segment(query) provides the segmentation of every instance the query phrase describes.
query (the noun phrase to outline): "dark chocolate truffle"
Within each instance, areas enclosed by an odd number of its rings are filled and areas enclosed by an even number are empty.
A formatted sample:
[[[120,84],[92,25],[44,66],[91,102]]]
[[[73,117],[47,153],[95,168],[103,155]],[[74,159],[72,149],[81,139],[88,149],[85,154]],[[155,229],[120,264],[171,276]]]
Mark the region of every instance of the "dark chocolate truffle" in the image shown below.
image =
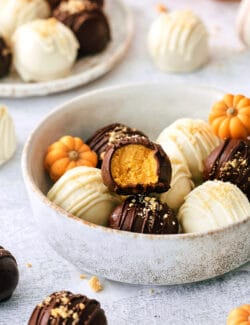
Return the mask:
[[[51,8],[51,9],[55,9],[62,1],[63,0],[47,0]]]
[[[19,274],[17,264],[15,259],[11,253],[0,246],[0,302],[3,301],[8,300],[11,296],[15,289],[18,283],[19,278]]]
[[[216,179],[227,182],[228,181],[236,185],[247,195],[248,199],[250,199],[250,139],[240,140],[242,139],[227,139],[210,154],[207,158],[205,162],[204,175],[205,180],[211,180]]]
[[[136,135],[140,135],[146,137],[142,132],[134,128],[131,128],[123,124],[118,123],[114,123],[106,126],[96,131],[86,142],[92,150],[96,152],[98,156],[100,167],[107,147],[115,142],[124,138]]]
[[[54,11],[53,14],[54,17],[63,23],[72,30],[75,35],[80,43],[79,56],[94,54],[99,52],[103,50],[107,45],[111,38],[109,24],[107,19],[101,7],[95,3],[89,1],[83,0],[70,0],[66,2],[62,2]]]
[[[109,227],[115,229],[139,233],[152,234],[174,234],[178,233],[178,227],[179,229],[178,221],[174,213],[166,204],[162,204],[160,201],[153,197],[149,197],[141,195],[128,197],[121,205],[116,208],[112,214],[109,219]]]
[[[156,192],[160,193],[165,192],[170,188],[171,175],[172,171],[170,160],[160,145],[153,143],[147,138],[136,135],[128,138],[124,138],[115,142],[109,146],[105,154],[101,170],[104,184],[112,191],[124,195],[149,193]]]
[[[61,325],[65,324],[70,325],[106,325],[107,321],[103,309],[101,309],[99,302],[93,299],[88,299],[87,297],[80,294],[73,294],[67,291],[61,291],[52,294],[43,300],[44,301],[36,306],[30,318],[28,325],[50,325],[54,324]]]
[[[4,77],[9,74],[11,66],[12,60],[12,55],[10,49],[5,41],[1,36],[0,38],[0,78]]]

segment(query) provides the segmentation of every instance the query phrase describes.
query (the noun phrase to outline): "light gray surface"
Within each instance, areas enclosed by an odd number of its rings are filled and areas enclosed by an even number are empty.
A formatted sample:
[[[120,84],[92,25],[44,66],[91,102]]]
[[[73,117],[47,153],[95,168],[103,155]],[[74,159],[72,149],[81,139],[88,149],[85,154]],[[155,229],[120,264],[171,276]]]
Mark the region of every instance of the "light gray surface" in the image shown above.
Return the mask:
[[[88,90],[113,85],[144,81],[181,80],[185,83],[190,83],[215,87],[223,89],[227,92],[239,92],[250,96],[249,82],[250,62],[250,53],[243,52],[234,32],[234,22],[238,3],[222,3],[210,0],[164,1],[170,8],[185,7],[194,8],[210,26],[210,31],[213,36],[212,49],[212,55],[213,59],[208,66],[196,73],[185,75],[166,75],[158,71],[151,63],[145,49],[146,32],[152,18],[155,17],[154,6],[158,1],[148,0],[139,1],[127,0],[132,6],[136,20],[136,34],[130,51],[121,64],[117,68],[100,80],[86,87],[62,94],[43,98],[16,100],[0,100],[8,106],[16,124],[19,143],[18,150],[14,158],[0,169],[0,244],[11,250],[17,259],[20,271],[20,283],[11,300],[0,305],[0,325],[19,325],[26,324],[33,307],[45,296],[56,290],[65,289],[84,293],[91,297],[96,297],[102,304],[106,311],[109,323],[113,325],[120,324],[163,324],[180,325],[185,324],[214,325],[223,324],[230,309],[238,304],[249,303],[250,297],[250,264],[220,278],[192,285],[153,288],[152,293],[152,287],[130,286],[103,280],[104,291],[95,295],[89,288],[86,280],[80,280],[79,275],[85,271],[75,269],[56,254],[39,235],[39,231],[33,223],[30,207],[24,187],[20,169],[20,158],[23,145],[30,131],[44,115],[60,103]],[[26,263],[31,263],[32,267],[28,268]]]

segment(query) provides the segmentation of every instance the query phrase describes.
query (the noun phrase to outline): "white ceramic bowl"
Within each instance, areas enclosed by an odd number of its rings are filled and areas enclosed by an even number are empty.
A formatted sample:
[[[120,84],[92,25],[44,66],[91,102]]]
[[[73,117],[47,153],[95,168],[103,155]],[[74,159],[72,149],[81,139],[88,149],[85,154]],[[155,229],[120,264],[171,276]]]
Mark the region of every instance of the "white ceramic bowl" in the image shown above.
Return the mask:
[[[80,136],[85,139],[100,127],[113,122],[121,122],[140,129],[155,139],[162,129],[176,119],[184,116],[206,118],[212,104],[222,96],[220,92],[206,88],[192,87],[182,84],[165,83],[167,84],[147,84],[107,89],[95,91],[72,100],[51,113],[44,119],[32,133],[25,146],[22,159],[23,173],[37,225],[51,246],[61,255],[80,269],[114,280],[130,283],[141,284],[176,284],[199,281],[223,274],[249,261],[250,257],[250,217],[243,221],[215,231],[203,233],[172,235],[152,235],[138,234],[114,230],[86,222],[75,217],[49,201],[46,197],[50,184],[43,168],[43,159],[48,145],[63,135],[68,134]]]

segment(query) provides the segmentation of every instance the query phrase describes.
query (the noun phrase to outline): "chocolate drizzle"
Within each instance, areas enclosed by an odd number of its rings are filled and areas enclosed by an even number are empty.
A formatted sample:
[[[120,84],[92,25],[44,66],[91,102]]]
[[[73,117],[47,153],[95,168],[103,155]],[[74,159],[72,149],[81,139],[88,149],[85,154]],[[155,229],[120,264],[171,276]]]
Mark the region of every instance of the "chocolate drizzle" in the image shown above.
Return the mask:
[[[17,265],[16,261],[14,257],[10,252],[6,250],[1,246],[0,247],[0,302],[6,300],[10,298],[18,283],[19,278],[19,274]]]
[[[211,180],[216,179],[224,181],[228,181],[236,185],[247,195],[248,199],[250,199],[250,139],[240,140],[242,139],[227,139],[210,154],[207,158],[205,162],[204,175],[205,180]]]
[[[107,45],[111,38],[110,27],[107,19],[100,5],[98,5],[99,1],[74,0],[70,0],[66,2],[61,2],[59,6],[53,11],[53,16],[64,24],[71,29],[77,38],[80,44],[79,55],[80,56],[98,53],[104,49]]]
[[[96,131],[93,136],[89,138],[86,142],[90,147],[91,149],[97,153],[99,161],[100,166],[104,156],[104,155],[108,147],[117,141],[118,141],[124,138],[131,137],[135,135],[138,135],[146,137],[142,132],[134,128],[131,128],[123,124],[118,123],[114,123],[104,127]]]
[[[12,56],[10,48],[7,45],[5,41],[1,36],[0,38],[0,78],[2,78],[9,74],[12,61]]]
[[[121,205],[116,208],[112,214],[109,219],[109,227],[114,229],[127,231],[139,233],[152,234],[174,234],[178,233],[178,227],[179,229],[178,221],[174,213],[166,204],[162,204],[157,198],[140,195],[128,197]]]
[[[106,325],[107,321],[104,312],[100,307],[99,302],[93,299],[89,299],[85,296],[78,294],[73,294],[68,291],[61,291],[52,294],[45,299],[42,303],[37,305],[34,310],[30,318],[28,325],[61,325],[65,324],[72,325]]]

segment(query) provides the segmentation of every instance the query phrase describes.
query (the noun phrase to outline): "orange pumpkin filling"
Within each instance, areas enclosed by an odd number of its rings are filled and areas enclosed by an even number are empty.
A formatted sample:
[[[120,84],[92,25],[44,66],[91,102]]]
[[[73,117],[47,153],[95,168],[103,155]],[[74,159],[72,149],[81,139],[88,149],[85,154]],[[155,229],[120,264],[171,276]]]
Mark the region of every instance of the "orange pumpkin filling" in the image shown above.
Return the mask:
[[[136,144],[132,144],[121,147],[114,154],[112,158],[111,165],[111,173],[113,178],[117,185],[123,187],[136,184],[148,185],[149,184],[156,184],[158,181],[158,177],[157,170],[158,166],[157,161],[154,156],[154,151],[142,145]]]

